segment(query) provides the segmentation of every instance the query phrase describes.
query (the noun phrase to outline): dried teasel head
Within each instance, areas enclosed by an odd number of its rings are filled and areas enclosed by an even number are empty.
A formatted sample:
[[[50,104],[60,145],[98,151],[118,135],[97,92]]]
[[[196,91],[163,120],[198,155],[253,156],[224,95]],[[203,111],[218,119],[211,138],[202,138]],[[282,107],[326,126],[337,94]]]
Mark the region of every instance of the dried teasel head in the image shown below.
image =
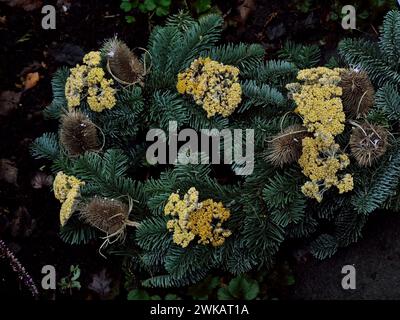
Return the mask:
[[[268,148],[266,154],[266,160],[272,164],[277,167],[282,167],[287,164],[297,162],[301,155],[302,151],[302,139],[309,135],[306,128],[299,124],[295,124],[288,127],[280,133],[270,139]]]
[[[107,57],[107,66],[110,73],[116,81],[127,85],[137,83],[141,83],[146,72],[145,67],[139,59],[129,48],[124,42],[115,37],[111,39],[106,41],[104,45],[104,52]]]
[[[81,215],[87,223],[110,235],[118,233],[122,233],[127,225],[132,225],[133,222],[128,220],[129,212],[130,211],[129,206],[122,202],[118,200],[98,197],[94,197],[85,205],[81,211]]]
[[[348,117],[353,118],[358,118],[368,113],[368,112],[372,107],[374,103],[374,95],[375,93],[374,88],[366,72],[365,71],[349,70],[345,70],[341,75],[341,80],[339,84],[342,89],[342,98],[341,96],[344,111]]]
[[[54,180],[52,176],[40,171],[38,172],[36,172],[36,173],[31,180],[31,184],[34,189],[40,189],[46,187],[48,187],[52,185]]]
[[[351,153],[361,167],[365,167],[370,166],[380,157],[386,152],[388,145],[388,131],[384,128],[380,126],[376,125],[372,125],[368,123],[359,124],[351,123],[356,125],[353,129],[350,139],[349,145],[351,150]]]
[[[87,116],[82,113],[78,111],[71,111],[65,115],[61,118],[60,141],[70,156],[77,156],[82,154],[88,151],[93,151],[98,150],[100,146],[97,129],[93,123]]]

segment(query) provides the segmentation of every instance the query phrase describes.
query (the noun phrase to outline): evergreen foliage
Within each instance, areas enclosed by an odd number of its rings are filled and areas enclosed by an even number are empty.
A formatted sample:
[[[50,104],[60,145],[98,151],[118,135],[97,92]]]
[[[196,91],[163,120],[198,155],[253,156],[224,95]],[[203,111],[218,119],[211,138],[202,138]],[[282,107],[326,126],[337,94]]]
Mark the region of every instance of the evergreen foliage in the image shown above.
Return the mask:
[[[284,44],[282,49],[280,50],[279,55],[280,58],[293,63],[300,69],[304,69],[314,67],[320,62],[321,57],[321,53],[319,47],[315,45],[308,45],[297,44],[289,41]]]
[[[339,52],[348,64],[366,71],[374,82],[380,87],[385,83],[396,85],[400,85],[400,76],[398,68],[400,62],[398,53],[400,48],[400,13],[396,10],[392,10],[386,15],[385,20],[381,29],[381,35],[378,44],[364,39],[346,39],[341,42],[339,46]]]
[[[130,218],[140,223],[138,228],[127,228],[128,235],[123,246],[133,252],[137,269],[148,273],[148,277],[142,285],[153,287],[183,286],[200,281],[216,268],[238,275],[254,269],[268,268],[273,264],[275,256],[285,239],[302,238],[314,256],[322,259],[332,256],[339,248],[358,240],[369,213],[380,208],[398,208],[398,189],[400,174],[400,150],[395,140],[380,162],[368,168],[360,168],[353,160],[349,168],[355,179],[355,191],[344,194],[329,190],[320,204],[306,197],[300,190],[306,179],[297,163],[280,168],[274,167],[264,156],[269,144],[269,140],[290,125],[301,123],[301,119],[292,113],[295,107],[288,97],[285,85],[294,81],[299,69],[315,66],[320,62],[320,48],[287,43],[280,54],[281,60],[264,61],[264,49],[258,45],[220,43],[223,20],[219,15],[207,15],[196,21],[183,12],[169,18],[165,27],[157,26],[151,34],[147,50],[142,59],[152,59],[151,71],[145,75],[143,88],[138,84],[126,87],[117,84],[117,102],[114,108],[99,113],[91,111],[85,101],[81,102],[80,108],[99,129],[104,136],[104,147],[97,152],[87,152],[77,157],[67,157],[56,133],[47,133],[36,139],[32,146],[32,156],[51,161],[54,172],[63,171],[86,182],[80,193],[83,203],[94,196],[110,197],[131,204]],[[151,166],[146,162],[144,137],[149,128],[168,129],[169,121],[176,121],[179,128],[207,129],[212,128],[221,129],[250,128],[255,130],[255,156],[254,173],[244,177],[235,177],[234,170],[239,164],[213,166],[204,164]],[[347,63],[367,71],[376,86],[376,102],[366,119],[383,119],[391,132],[399,117],[400,13],[392,10],[385,20],[379,45],[365,40],[345,40],[340,44],[339,51]],[[199,191],[200,201],[212,199],[223,204],[231,212],[225,227],[232,232],[222,246],[203,245],[191,242],[185,249],[175,243],[168,228],[164,208],[171,194],[180,191],[182,195],[193,186]],[[230,117],[216,116],[208,119],[206,112],[189,97],[178,93],[176,86],[178,74],[187,68],[198,57],[206,57],[238,68],[243,100]],[[80,244],[99,237],[97,231],[85,224],[75,214],[61,231],[62,240],[72,244]],[[55,74],[52,84],[54,100],[45,112],[48,117],[57,119],[68,110],[64,90],[69,71],[62,69]],[[338,137],[339,144],[347,146],[351,132],[351,124],[347,122],[345,132]],[[219,172],[222,168],[228,172],[222,176]],[[113,249],[118,250],[119,243],[113,243]]]

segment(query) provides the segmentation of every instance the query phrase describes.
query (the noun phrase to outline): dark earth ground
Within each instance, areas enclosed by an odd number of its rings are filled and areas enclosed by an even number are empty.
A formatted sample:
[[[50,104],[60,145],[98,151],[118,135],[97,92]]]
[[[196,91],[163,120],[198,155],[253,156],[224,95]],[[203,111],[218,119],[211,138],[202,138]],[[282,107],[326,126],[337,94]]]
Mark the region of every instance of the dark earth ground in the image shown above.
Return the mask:
[[[369,219],[367,226],[364,231],[362,239],[346,248],[341,249],[331,258],[323,261],[313,260],[305,264],[296,266],[295,276],[296,280],[291,299],[346,299],[396,300],[400,299],[400,215],[389,213],[378,213]],[[354,265],[356,272],[356,290],[343,290],[341,285],[342,277],[341,270],[344,265]]]
[[[4,174],[0,172],[0,238],[4,239],[39,285],[41,266],[48,264],[55,265],[59,276],[65,276],[71,264],[78,264],[84,273],[81,278],[82,287],[86,288],[91,279],[90,275],[105,268],[119,281],[116,258],[104,260],[97,254],[98,243],[93,243],[79,247],[65,245],[59,238],[58,205],[47,187],[36,189],[32,187],[32,179],[39,172],[49,172],[44,162],[33,160],[29,154],[29,144],[44,132],[56,127],[56,123],[44,121],[41,111],[51,100],[50,79],[55,70],[62,65],[73,65],[80,60],[84,52],[98,48],[104,39],[117,34],[132,47],[145,46],[150,28],[145,19],[139,18],[135,26],[125,23],[117,1],[45,1],[57,5],[57,30],[42,30],[40,9],[27,11],[20,7],[10,7],[6,4],[13,1],[0,0],[0,93],[6,90],[21,93],[20,102],[7,112],[0,112],[0,159],[11,160],[11,183],[5,181]],[[346,249],[341,249],[333,258],[320,262],[312,259],[304,263],[292,263],[296,277],[296,283],[290,292],[285,294],[285,298],[300,299],[400,299],[398,264],[400,260],[400,216],[388,213],[376,213],[369,221],[364,233],[364,239]],[[265,46],[267,59],[273,57],[284,41],[290,39],[304,43],[315,43],[321,45],[325,55],[329,55],[336,46],[338,40],[347,35],[338,22],[326,21],[330,8],[320,5],[306,13],[301,13],[292,6],[293,1],[259,1],[248,21],[237,21],[236,1],[221,1],[220,9],[225,16],[228,26],[223,36],[228,41],[260,42]],[[0,260],[0,296],[22,296],[21,291],[8,267]],[[357,271],[357,289],[349,292],[341,289],[341,267],[346,264],[354,264]],[[375,38],[377,29],[383,18],[382,13],[363,26],[361,32]],[[30,89],[24,89],[23,82],[27,74],[39,72],[40,81]],[[95,298],[89,290],[83,288],[75,298]],[[63,5],[67,8],[66,13],[61,9]],[[15,171],[17,167],[18,174],[15,180]],[[25,289],[23,295],[29,295]]]

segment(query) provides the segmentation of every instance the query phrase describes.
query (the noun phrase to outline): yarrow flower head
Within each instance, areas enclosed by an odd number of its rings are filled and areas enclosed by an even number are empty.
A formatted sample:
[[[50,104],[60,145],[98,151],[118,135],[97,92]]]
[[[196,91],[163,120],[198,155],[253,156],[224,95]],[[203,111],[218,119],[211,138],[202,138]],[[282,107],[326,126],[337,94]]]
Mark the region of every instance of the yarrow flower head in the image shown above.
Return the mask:
[[[86,81],[87,67],[88,66],[78,65],[74,68],[70,69],[70,75],[67,79],[65,87],[65,94],[67,101],[69,110],[74,107],[79,106],[85,85]]]
[[[353,179],[350,174],[340,175],[337,173],[346,168],[350,163],[348,156],[340,151],[340,147],[335,141],[335,136],[343,132],[344,130],[345,115],[341,99],[342,90],[338,85],[341,79],[342,69],[336,69],[332,70],[324,67],[300,70],[297,78],[302,83],[290,84],[286,86],[290,94],[296,103],[297,107],[295,111],[302,117],[304,125],[310,133],[313,133],[313,137],[305,137],[302,141],[302,156],[298,159],[304,174],[312,180],[307,182],[302,186],[302,192],[307,196],[315,199],[320,202],[324,192],[334,186],[338,187],[339,193],[347,192],[353,189]]]
[[[178,193],[172,193],[169,198],[164,210],[164,214],[174,217],[167,222],[167,228],[173,232],[173,241],[184,248],[188,246],[191,241],[197,236],[199,244],[217,246],[222,245],[227,237],[231,235],[230,231],[222,227],[222,223],[228,220],[230,216],[230,211],[224,207],[221,202],[216,202],[211,199],[199,202],[199,192],[193,187],[187,191],[182,200]]]
[[[92,51],[90,52],[84,56],[83,61],[83,63],[87,65],[88,66],[96,66],[100,64],[101,60],[101,55],[99,51]]]
[[[178,81],[176,86],[179,93],[192,95],[196,103],[202,106],[207,113],[207,117],[211,117],[219,114],[226,118],[232,114],[241,101],[242,90],[238,80],[239,70],[237,67],[222,64],[207,57],[208,58],[199,58],[193,61],[190,67],[184,72],[178,74]]]
[[[304,174],[312,180],[308,182],[302,187],[302,191],[307,197],[315,198],[318,202],[322,202],[322,196],[324,192],[334,186],[338,187],[339,193],[344,193],[353,190],[353,178],[349,173],[340,178],[337,173],[346,168],[350,162],[348,156],[340,151],[339,144],[333,143],[328,147],[325,142],[318,138],[307,137],[302,140],[303,150],[299,162]]]
[[[80,194],[80,187],[84,185],[84,182],[80,181],[80,180],[73,176],[69,176],[60,171],[56,176],[54,180],[53,187],[55,196],[62,204],[60,212],[60,222],[63,227],[69,218],[70,218],[74,211],[77,200]]]
[[[343,132],[345,117],[341,100],[342,89],[336,85],[340,82],[340,69],[336,69],[332,70],[324,67],[308,69],[299,71],[297,79],[303,82],[300,86],[290,84],[287,86],[291,93],[297,107],[295,111],[303,118],[304,127],[307,127],[309,132],[317,133],[319,135],[324,135],[323,139],[330,139],[334,136]]]
[[[84,65],[78,65],[70,70],[70,75],[66,82],[65,89],[65,93],[69,109],[79,106],[82,99],[87,95],[87,101],[90,109],[97,112],[101,112],[105,109],[110,109],[114,107],[116,103],[115,90],[112,86],[113,84],[113,79],[106,79],[104,70],[100,66],[101,59],[100,52],[92,51],[85,55],[83,59]]]

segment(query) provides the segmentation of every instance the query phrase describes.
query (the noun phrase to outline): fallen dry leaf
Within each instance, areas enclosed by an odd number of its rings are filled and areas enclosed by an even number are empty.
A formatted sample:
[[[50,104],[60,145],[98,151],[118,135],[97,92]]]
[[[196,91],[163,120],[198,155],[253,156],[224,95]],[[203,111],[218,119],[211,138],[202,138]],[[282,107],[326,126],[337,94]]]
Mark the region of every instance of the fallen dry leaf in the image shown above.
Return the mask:
[[[0,93],[0,116],[5,116],[9,114],[12,111],[17,108],[20,99],[21,93],[19,93],[11,91],[4,91]]]
[[[20,72],[18,76],[23,80],[25,79],[28,73],[32,73],[37,72],[42,68],[42,63],[38,61],[33,61],[33,62],[23,68],[21,72]]]
[[[7,159],[0,159],[0,180],[2,180],[14,185],[17,186],[18,170],[14,162]]]
[[[22,206],[20,206],[16,211],[13,216],[10,225],[10,232],[13,237],[18,237],[16,236],[25,237],[29,237],[32,233],[32,232],[36,225],[36,221],[31,216],[28,211],[26,207]]]
[[[43,1],[41,0],[0,0],[0,2],[5,3],[12,7],[16,7],[24,9],[26,11],[30,11],[41,8],[43,5]]]
[[[105,268],[97,274],[93,274],[92,278],[92,282],[88,285],[88,288],[98,294],[100,298],[104,299],[108,295],[111,293],[111,289],[110,284],[111,286],[112,280],[107,276],[107,272]]]
[[[238,9],[239,15],[239,21],[241,24],[245,24],[250,15],[255,9],[256,8],[255,4],[255,0],[238,0],[237,11]]]
[[[32,73],[28,73],[25,78],[24,83],[23,81],[24,89],[26,90],[30,89],[37,85],[38,82],[40,78],[38,72],[34,72]]]

